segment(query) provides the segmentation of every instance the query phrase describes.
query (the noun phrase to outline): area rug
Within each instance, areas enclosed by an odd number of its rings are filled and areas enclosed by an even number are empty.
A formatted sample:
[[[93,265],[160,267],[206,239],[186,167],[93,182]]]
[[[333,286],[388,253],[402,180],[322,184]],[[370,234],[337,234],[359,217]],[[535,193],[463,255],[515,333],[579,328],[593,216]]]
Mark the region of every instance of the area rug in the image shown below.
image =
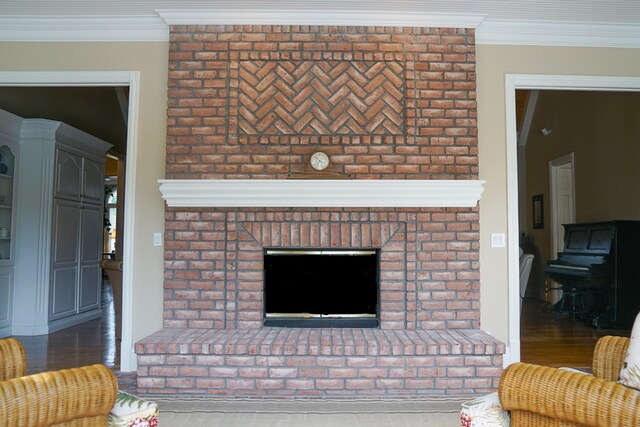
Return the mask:
[[[304,427],[329,426],[334,427],[415,426],[452,427],[459,426],[459,416],[461,405],[467,398],[373,399],[302,399],[178,398],[154,399],[159,405],[159,427],[212,426],[216,425],[249,427],[253,426]]]

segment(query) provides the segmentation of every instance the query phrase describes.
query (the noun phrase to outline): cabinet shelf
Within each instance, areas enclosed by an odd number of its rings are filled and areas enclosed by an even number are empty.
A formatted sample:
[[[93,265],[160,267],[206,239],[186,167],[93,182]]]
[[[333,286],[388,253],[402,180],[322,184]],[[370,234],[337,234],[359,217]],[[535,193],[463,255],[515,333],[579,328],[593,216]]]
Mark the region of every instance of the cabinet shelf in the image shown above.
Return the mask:
[[[14,233],[13,224],[15,213],[13,209],[14,176],[16,162],[16,158],[11,145],[3,144],[0,148],[1,171],[0,176],[0,224],[2,227],[3,236],[0,236],[0,258],[11,263],[14,255],[12,252],[13,241],[11,237]]]

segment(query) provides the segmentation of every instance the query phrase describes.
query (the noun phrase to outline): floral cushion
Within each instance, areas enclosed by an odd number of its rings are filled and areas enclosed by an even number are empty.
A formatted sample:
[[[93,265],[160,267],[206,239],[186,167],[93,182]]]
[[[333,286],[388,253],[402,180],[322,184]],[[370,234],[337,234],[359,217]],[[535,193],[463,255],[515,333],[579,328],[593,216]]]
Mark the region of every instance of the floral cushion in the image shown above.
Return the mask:
[[[150,402],[122,391],[118,391],[118,395],[116,400],[116,404],[109,414],[109,427],[158,427],[158,408],[156,403]]]
[[[638,315],[635,320],[631,333],[631,337],[627,355],[620,373],[619,382],[623,385],[637,389],[640,389],[640,315]]]
[[[497,391],[488,395],[477,398],[467,402],[463,403],[460,416],[460,423],[461,427],[508,427],[510,424],[510,416],[508,411],[503,410],[499,400]]]

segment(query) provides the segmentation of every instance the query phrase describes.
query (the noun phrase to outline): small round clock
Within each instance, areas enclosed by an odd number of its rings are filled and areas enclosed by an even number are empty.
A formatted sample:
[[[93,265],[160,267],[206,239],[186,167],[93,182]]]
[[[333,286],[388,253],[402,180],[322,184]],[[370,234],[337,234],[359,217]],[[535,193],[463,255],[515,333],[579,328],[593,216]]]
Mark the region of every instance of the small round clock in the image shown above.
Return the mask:
[[[313,154],[310,159],[310,164],[312,168],[318,171],[324,170],[329,166],[330,162],[329,156],[325,152],[318,151]]]

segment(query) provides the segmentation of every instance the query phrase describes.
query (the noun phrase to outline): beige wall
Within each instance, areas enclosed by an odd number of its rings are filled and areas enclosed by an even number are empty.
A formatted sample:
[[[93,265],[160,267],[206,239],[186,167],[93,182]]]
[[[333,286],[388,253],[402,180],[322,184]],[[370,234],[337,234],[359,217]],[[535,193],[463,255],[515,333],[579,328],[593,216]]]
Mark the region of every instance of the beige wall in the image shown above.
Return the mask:
[[[148,43],[0,43],[0,71],[141,71],[140,119],[138,141],[138,160],[136,164],[134,222],[135,231],[133,251],[134,299],[133,340],[138,340],[162,326],[162,291],[163,259],[162,248],[152,247],[152,233],[163,230],[163,205],[156,180],[164,176],[167,69],[168,42]],[[549,74],[631,76],[640,68],[640,50],[618,49],[554,48],[511,46],[481,46],[477,46],[480,178],[487,181],[481,205],[481,280],[482,328],[503,341],[508,342],[509,324],[507,304],[508,292],[507,249],[490,249],[489,240],[491,232],[507,232],[507,184],[505,104],[505,74]]]
[[[617,219],[640,220],[640,192],[631,190],[640,182],[640,169],[637,165],[640,158],[640,92],[541,91],[526,148],[527,194],[527,210],[531,212],[531,197],[536,194],[543,194],[545,203],[545,229],[532,230],[531,220],[527,221],[527,231],[540,253],[543,262],[551,257],[551,240],[549,174],[548,161],[573,152],[575,157],[576,222],[608,221]],[[543,127],[552,128],[552,133],[545,137],[539,131]]]
[[[165,157],[167,89],[168,43],[162,42],[128,43],[10,43],[2,42],[0,46],[0,71],[140,71],[140,89],[139,122],[137,140],[137,159],[134,177],[127,177],[127,185],[135,183],[133,254],[134,265],[124,267],[133,269],[133,342],[162,327],[163,263],[163,249],[152,245],[152,232],[162,232],[164,228],[164,204],[159,192],[157,180],[164,177]]]
[[[505,74],[583,75],[588,76],[636,76],[640,66],[640,50],[626,49],[546,47],[524,46],[497,46],[479,45],[477,49],[480,178],[486,180],[485,191],[480,204],[481,242],[481,327],[503,341],[508,342],[509,333],[508,298],[508,262],[507,249],[500,248],[492,249],[489,244],[490,234],[494,232],[507,232],[507,164],[506,141]]]

